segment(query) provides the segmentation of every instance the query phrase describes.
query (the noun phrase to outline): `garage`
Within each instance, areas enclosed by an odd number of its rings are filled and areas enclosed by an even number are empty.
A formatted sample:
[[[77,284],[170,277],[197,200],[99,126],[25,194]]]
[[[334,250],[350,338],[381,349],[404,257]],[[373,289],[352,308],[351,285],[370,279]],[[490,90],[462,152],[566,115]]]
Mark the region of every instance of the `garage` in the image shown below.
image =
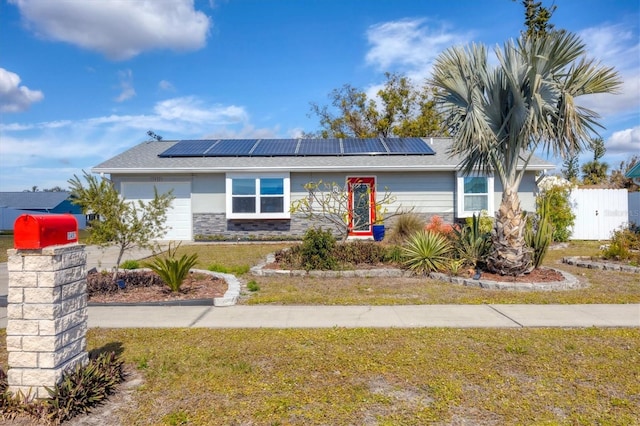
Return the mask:
[[[136,202],[141,199],[144,202],[148,202],[154,198],[154,186],[160,195],[173,189],[174,199],[171,206],[167,212],[167,222],[168,230],[163,240],[192,240],[192,220],[190,191],[191,193],[190,182],[121,182],[121,193],[127,200]]]

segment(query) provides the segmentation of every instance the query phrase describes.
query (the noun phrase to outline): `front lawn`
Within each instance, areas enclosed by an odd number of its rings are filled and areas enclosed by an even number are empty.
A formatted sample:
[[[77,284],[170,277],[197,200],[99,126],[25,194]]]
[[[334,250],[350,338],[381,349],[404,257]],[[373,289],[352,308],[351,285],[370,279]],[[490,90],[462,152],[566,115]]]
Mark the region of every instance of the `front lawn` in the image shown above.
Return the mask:
[[[122,348],[124,360],[143,375],[144,383],[134,394],[134,402],[125,404],[117,414],[121,424],[191,424],[195,425],[270,424],[313,425],[341,424],[420,425],[429,423],[489,425],[506,424],[587,424],[632,425],[640,418],[640,329],[530,329],[508,330],[450,329],[210,330],[114,330],[92,329],[88,335],[90,349],[108,345]],[[6,355],[3,348],[1,358],[6,366]]]

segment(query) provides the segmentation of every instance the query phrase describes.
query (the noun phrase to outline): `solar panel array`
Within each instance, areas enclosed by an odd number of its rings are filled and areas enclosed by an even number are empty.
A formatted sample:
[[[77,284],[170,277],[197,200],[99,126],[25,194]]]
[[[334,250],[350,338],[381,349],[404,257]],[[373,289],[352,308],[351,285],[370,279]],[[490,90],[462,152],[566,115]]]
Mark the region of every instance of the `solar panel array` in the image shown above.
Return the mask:
[[[160,154],[159,157],[250,157],[297,156],[342,156],[365,155],[432,155],[436,153],[423,138],[412,137],[414,138],[368,138],[320,139],[230,139],[196,140],[181,140]]]

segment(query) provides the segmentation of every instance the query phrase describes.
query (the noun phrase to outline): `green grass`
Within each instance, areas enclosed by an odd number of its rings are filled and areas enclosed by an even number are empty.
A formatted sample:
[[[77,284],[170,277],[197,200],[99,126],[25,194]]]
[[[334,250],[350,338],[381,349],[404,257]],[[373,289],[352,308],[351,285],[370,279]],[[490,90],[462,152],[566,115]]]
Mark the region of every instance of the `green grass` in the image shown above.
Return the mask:
[[[640,329],[527,329],[511,330],[401,329],[173,330],[115,330],[93,329],[87,334],[90,349],[107,345],[122,347],[124,360],[144,376],[144,383],[134,394],[135,402],[126,404],[118,414],[122,424],[189,424],[198,425],[261,424],[313,425],[342,424],[419,425],[434,422],[438,424],[572,424],[637,425],[640,417]],[[0,358],[6,366],[6,354],[0,353]]]

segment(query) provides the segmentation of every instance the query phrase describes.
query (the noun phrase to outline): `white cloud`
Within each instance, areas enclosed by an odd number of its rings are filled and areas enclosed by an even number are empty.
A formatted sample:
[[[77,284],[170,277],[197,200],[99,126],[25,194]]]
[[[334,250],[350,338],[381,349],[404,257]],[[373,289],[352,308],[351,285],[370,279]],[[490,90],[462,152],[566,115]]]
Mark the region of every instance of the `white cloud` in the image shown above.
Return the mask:
[[[121,92],[115,100],[117,102],[122,102],[126,100],[130,99],[136,95],[136,92],[133,85],[133,74],[131,70],[127,69],[128,70],[118,71],[119,84],[119,88]]]
[[[633,28],[625,24],[610,24],[588,28],[578,33],[587,46],[587,56],[599,61],[605,66],[613,66],[618,72],[623,82],[618,94],[602,94],[585,97],[579,104],[598,112],[605,117],[611,117],[623,114],[637,116],[640,109],[640,40],[637,27]]]
[[[159,117],[165,120],[177,120],[192,123],[196,123],[212,125],[229,124],[234,124],[246,121],[248,117],[244,108],[232,105],[228,106],[220,105],[204,106],[202,102],[195,97],[182,97],[162,101],[155,106],[154,110]]]
[[[25,86],[20,85],[21,79],[18,75],[3,68],[0,68],[0,112],[9,113],[21,112],[27,110],[33,103],[41,101],[44,97],[42,91],[32,90]]]
[[[194,0],[130,1],[104,0],[93,1],[8,0],[17,6],[28,28],[43,38],[70,43],[85,49],[96,51],[114,60],[123,60],[131,58],[147,50],[160,49],[169,49],[177,51],[185,51],[196,50],[204,47],[211,24],[210,20],[204,13],[194,10]]]
[[[434,60],[441,51],[452,45],[465,43],[470,39],[470,35],[459,31],[450,31],[444,24],[435,24],[429,25],[427,19],[404,19],[395,21],[384,22],[370,26],[366,33],[367,39],[371,47],[365,57],[367,64],[375,66],[386,71],[392,68],[400,68],[410,74],[415,73],[425,76],[430,69]]]
[[[605,142],[605,146],[608,152],[628,152],[640,154],[640,126],[634,126],[636,127],[614,132]]]

